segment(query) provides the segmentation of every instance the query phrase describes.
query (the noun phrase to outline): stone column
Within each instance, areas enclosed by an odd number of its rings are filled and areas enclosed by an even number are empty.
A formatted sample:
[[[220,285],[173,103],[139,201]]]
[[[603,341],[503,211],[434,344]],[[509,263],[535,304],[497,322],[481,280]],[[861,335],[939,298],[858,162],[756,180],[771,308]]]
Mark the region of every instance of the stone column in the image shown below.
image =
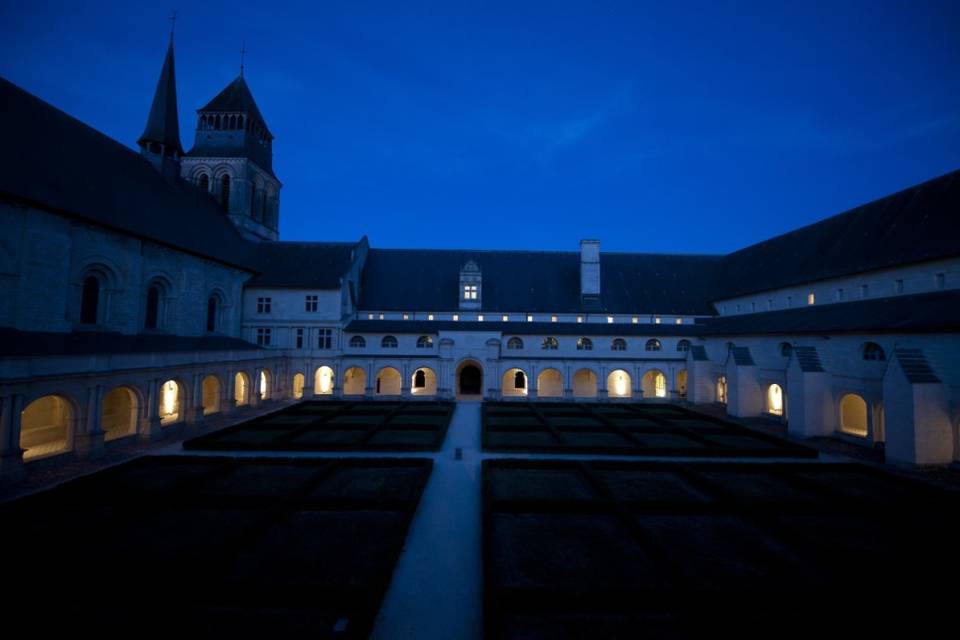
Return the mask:
[[[200,373],[193,373],[191,379],[191,392],[189,396],[189,405],[185,412],[185,422],[192,425],[198,425],[202,424],[204,420],[203,399],[203,375]]]
[[[12,394],[0,397],[0,479],[7,480],[15,480],[23,476],[25,471],[23,464],[22,451],[20,447],[20,423],[21,413],[24,408],[22,394]]]
[[[237,410],[236,393],[236,371],[228,371],[222,386],[221,407],[221,412],[226,414],[233,413]]]
[[[372,364],[368,363],[366,367],[366,375],[364,395],[365,398],[370,399],[375,396],[375,381]]]
[[[103,410],[104,387],[100,385],[95,385],[87,389],[85,408],[82,419],[76,421],[77,430],[74,442],[75,449],[78,455],[85,458],[98,458],[105,452],[104,440],[105,436],[101,423]]]
[[[249,398],[249,405],[252,409],[258,407],[261,401],[260,398],[260,377],[262,369],[258,367],[254,368],[250,386],[248,398]]]
[[[564,400],[569,401],[573,400],[573,368],[569,365],[564,365],[563,370],[564,387],[563,392],[563,396]]]
[[[144,414],[141,419],[140,430],[141,438],[145,440],[154,440],[160,437],[161,433],[161,428],[159,410],[159,396],[161,380],[155,378],[148,381],[147,389],[146,406]]]

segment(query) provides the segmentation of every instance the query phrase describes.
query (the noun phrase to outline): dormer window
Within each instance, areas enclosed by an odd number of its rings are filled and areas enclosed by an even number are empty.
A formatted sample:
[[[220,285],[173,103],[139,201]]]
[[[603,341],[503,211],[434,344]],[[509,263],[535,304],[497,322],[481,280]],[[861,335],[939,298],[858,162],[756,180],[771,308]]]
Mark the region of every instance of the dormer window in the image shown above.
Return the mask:
[[[482,304],[482,276],[479,265],[474,260],[469,260],[461,267],[459,276],[460,298],[460,309],[480,310]]]
[[[463,290],[463,300],[478,300],[478,285],[464,285]]]

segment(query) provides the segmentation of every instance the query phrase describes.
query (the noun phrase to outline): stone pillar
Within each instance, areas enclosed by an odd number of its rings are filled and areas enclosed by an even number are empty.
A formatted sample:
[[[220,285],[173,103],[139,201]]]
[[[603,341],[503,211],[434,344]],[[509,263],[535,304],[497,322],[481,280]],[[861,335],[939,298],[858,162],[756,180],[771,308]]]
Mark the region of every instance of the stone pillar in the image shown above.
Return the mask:
[[[0,480],[15,480],[22,477],[25,471],[23,464],[22,451],[20,447],[20,418],[23,407],[23,396],[19,394],[12,394],[0,397]]]
[[[564,400],[569,401],[573,400],[573,368],[569,365],[564,365],[563,369],[564,373],[563,372],[564,385],[563,396]]]
[[[303,399],[310,399],[319,392],[316,383],[315,373],[318,366],[312,361],[307,361],[304,373],[304,380]],[[338,386],[334,383],[334,390],[335,392]]]
[[[87,389],[85,408],[82,418],[75,422],[77,428],[74,443],[75,449],[78,455],[85,458],[96,458],[102,456],[105,451],[104,441],[105,437],[101,422],[103,410],[104,387],[100,385],[95,385]]]
[[[251,408],[255,408],[259,406],[261,401],[260,398],[260,376],[262,369],[258,367],[253,370],[248,397],[249,401],[248,403]]]
[[[228,371],[225,377],[223,384],[221,402],[221,412],[225,414],[233,413],[237,410],[236,393],[236,371]]]
[[[161,379],[155,379],[148,380],[145,412],[141,419],[140,430],[141,438],[145,440],[155,440],[159,438],[161,434],[161,428],[159,411],[160,391]]]
[[[191,379],[191,392],[188,398],[189,402],[184,417],[187,424],[196,425],[202,424],[204,420],[203,399],[203,375],[200,373],[193,373]]]

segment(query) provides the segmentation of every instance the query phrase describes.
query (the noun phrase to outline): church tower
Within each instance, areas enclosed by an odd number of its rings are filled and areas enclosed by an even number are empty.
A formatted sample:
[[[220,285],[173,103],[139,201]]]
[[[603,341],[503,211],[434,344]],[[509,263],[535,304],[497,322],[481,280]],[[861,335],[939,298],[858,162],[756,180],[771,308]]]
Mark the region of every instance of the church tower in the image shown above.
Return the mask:
[[[279,194],[282,185],[272,171],[272,146],[273,138],[245,80],[242,65],[240,75],[198,112],[194,146],[182,160],[181,175],[211,194],[245,237],[254,240],[278,240]]]
[[[171,33],[169,43],[144,132],[137,141],[142,155],[147,159],[168,179],[175,180],[180,173],[180,160],[183,155],[180,138],[178,118],[173,43],[173,34]]]

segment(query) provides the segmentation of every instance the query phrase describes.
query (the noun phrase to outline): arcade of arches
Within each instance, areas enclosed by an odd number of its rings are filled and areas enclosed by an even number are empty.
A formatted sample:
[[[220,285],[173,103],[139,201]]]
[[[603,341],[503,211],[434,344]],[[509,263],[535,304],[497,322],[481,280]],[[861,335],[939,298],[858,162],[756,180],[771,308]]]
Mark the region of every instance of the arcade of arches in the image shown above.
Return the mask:
[[[101,427],[105,433],[105,440],[108,441],[135,433],[136,429],[138,409],[138,400],[134,391],[127,387],[117,387],[104,396],[102,404]]]
[[[28,460],[66,451],[70,440],[74,416],[71,406],[64,398],[54,395],[48,395],[33,401],[24,409],[21,415],[20,448],[24,450],[23,459]]]

